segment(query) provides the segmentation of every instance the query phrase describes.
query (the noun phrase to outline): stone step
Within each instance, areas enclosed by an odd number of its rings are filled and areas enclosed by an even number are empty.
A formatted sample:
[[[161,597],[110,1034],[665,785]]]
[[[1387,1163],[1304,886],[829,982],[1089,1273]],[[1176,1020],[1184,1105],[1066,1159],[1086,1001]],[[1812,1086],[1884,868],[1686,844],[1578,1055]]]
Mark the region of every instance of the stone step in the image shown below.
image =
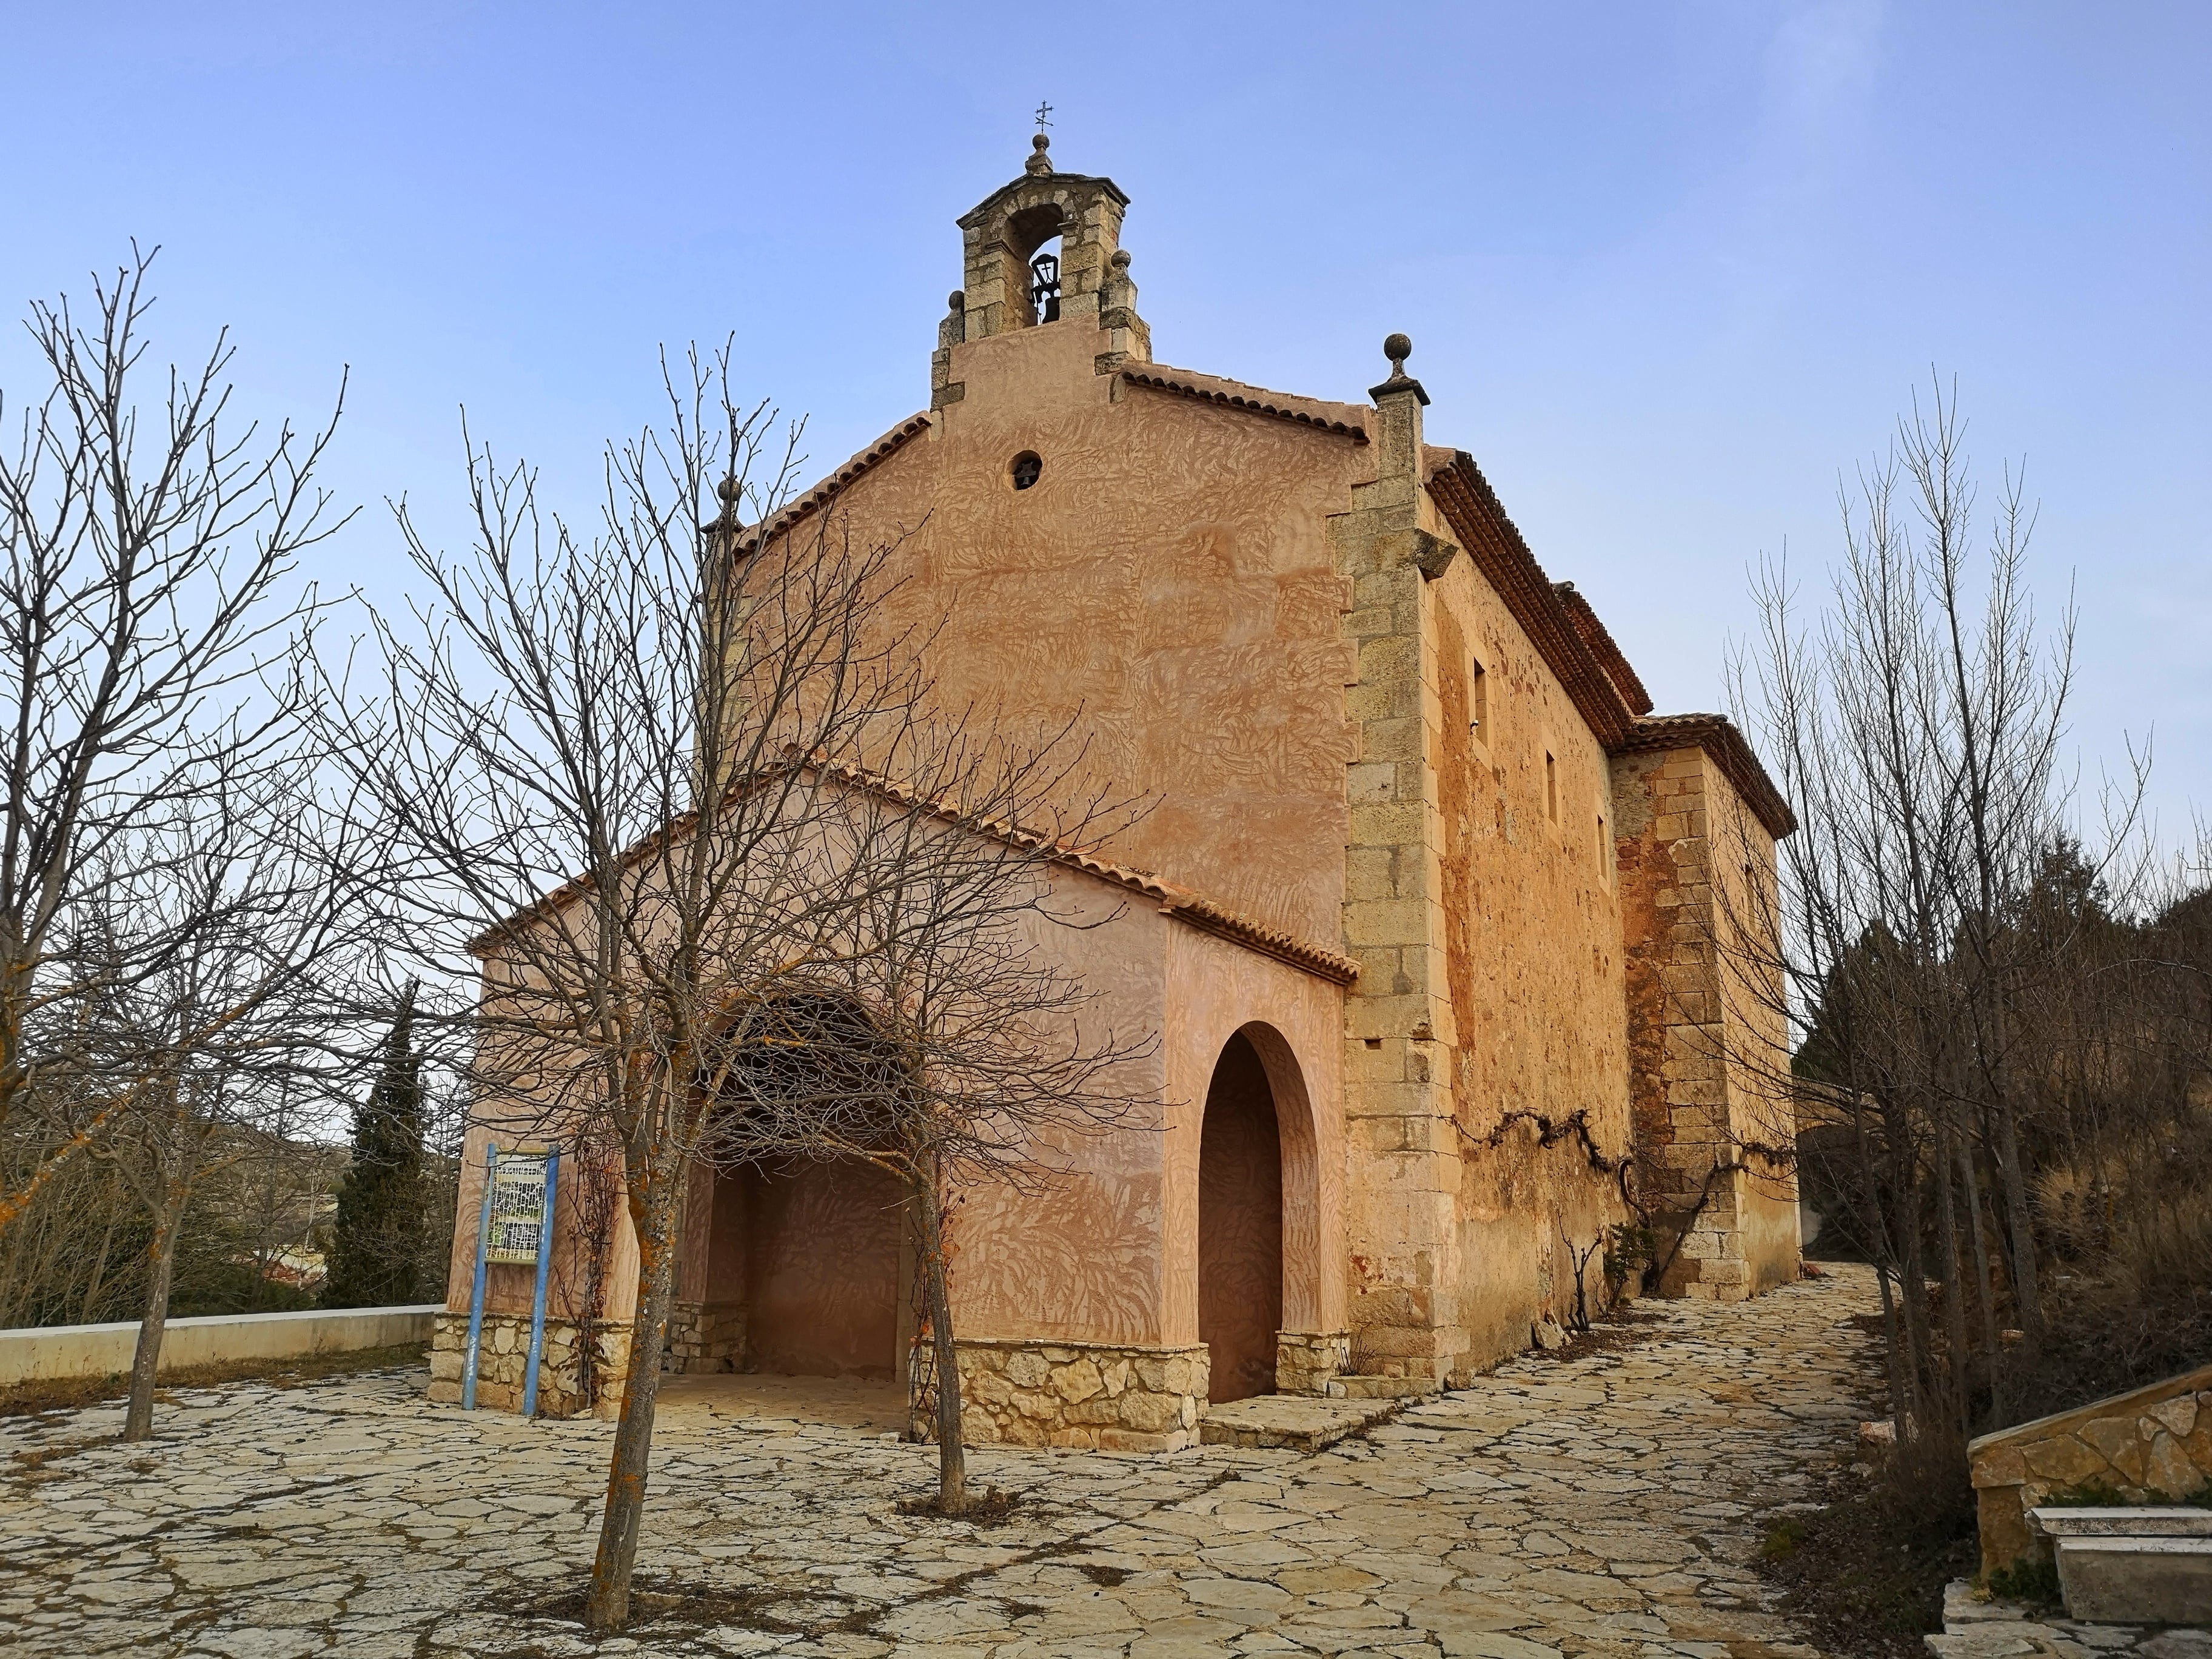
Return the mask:
[[[1398,1376],[1340,1375],[1327,1382],[1330,1398],[1361,1401],[1389,1400],[1416,1398],[1436,1392],[1436,1385],[1427,1379]]]
[[[2029,1511],[2033,1529],[2055,1538],[2079,1536],[2174,1537],[2212,1538],[2212,1509],[2183,1506],[2135,1505],[2121,1507],[2080,1507],[2040,1506]]]
[[[2190,1625],[2212,1622],[2212,1536],[2062,1536],[2057,1545],[2057,1566],[2067,1611],[2074,1620],[2103,1623]]]
[[[1284,1447],[1307,1453],[1316,1452],[1395,1414],[1400,1405],[1395,1398],[1358,1399],[1278,1395],[1255,1396],[1206,1407],[1199,1419],[1200,1443],[1253,1448]]]

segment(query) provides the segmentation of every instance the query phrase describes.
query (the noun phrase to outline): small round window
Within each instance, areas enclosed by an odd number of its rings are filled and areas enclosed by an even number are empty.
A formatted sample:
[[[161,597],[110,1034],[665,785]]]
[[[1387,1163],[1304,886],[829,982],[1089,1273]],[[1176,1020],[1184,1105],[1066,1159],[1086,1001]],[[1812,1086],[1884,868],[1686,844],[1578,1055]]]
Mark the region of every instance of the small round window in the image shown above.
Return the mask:
[[[1011,466],[1012,484],[1018,490],[1029,489],[1038,481],[1042,471],[1042,459],[1033,452],[1024,452],[1014,458]]]

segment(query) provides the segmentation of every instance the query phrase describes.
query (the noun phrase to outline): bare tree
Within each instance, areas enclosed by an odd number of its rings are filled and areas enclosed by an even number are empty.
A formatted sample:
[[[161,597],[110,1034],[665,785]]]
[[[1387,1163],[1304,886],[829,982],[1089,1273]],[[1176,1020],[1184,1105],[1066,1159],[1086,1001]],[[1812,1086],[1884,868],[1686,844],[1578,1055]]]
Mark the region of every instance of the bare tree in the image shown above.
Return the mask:
[[[386,678],[375,700],[346,704],[343,750],[398,824],[410,855],[386,895],[392,922],[448,975],[478,953],[484,990],[471,1018],[477,1120],[562,1142],[605,1134],[621,1147],[626,1212],[640,1248],[635,1309],[586,1622],[602,1632],[623,1625],[647,1486],[656,1389],[672,1298],[682,1199],[702,1140],[730,1023],[740,1009],[772,1000],[842,949],[855,861],[839,797],[816,786],[819,763],[859,762],[879,732],[896,732],[915,702],[913,640],[887,618],[891,544],[851,545],[835,513],[781,513],[796,470],[795,430],[777,442],[767,411],[732,402],[725,365],[692,357],[665,374],[671,422],[609,451],[599,525],[586,535],[538,503],[535,475],[469,448],[472,546],[452,561],[431,549],[403,503],[398,523],[432,597],[412,634],[380,623]]]
[[[956,1516],[967,1510],[961,1390],[950,1288],[947,1215],[956,1192],[979,1181],[1033,1190],[1055,1180],[1085,1138],[1137,1121],[1153,1097],[1130,1085],[1130,1066],[1152,1053],[1158,1039],[1084,1030],[1096,995],[1049,946],[1051,935],[1108,925],[1122,913],[1070,876],[1108,835],[1133,821],[1137,804],[1115,799],[1083,775],[1084,748],[1065,726],[1029,746],[1012,743],[972,712],[918,725],[890,758],[899,781],[839,769],[824,772],[825,785],[847,792],[863,867],[838,948],[818,963],[805,991],[752,1006],[735,1029],[706,1155],[719,1162],[833,1158],[866,1162],[890,1172],[903,1187],[923,1294],[939,1461],[939,1512]]]
[[[77,1037],[117,980],[173,969],[186,939],[139,927],[111,938],[99,978],[72,971],[89,957],[65,933],[90,883],[158,875],[133,860],[163,856],[164,835],[209,780],[259,768],[297,710],[266,696],[262,670],[283,658],[315,607],[285,589],[299,556],[342,525],[313,478],[336,422],[303,435],[283,425],[270,437],[228,416],[229,338],[222,335],[198,369],[167,371],[158,412],[141,412],[149,253],[133,261],[94,287],[89,317],[81,322],[66,299],[33,306],[27,326],[49,380],[21,414],[21,436],[12,454],[0,453],[0,653],[14,701],[5,737],[6,818],[0,829],[0,1133],[21,1159],[0,1197],[0,1232],[64,1164],[167,1083],[88,1073]]]
[[[2074,931],[2024,929],[2020,921],[2068,836],[2076,796],[2061,763],[2072,672],[2070,610],[2047,636],[2034,615],[2025,574],[2033,513],[2010,471],[1987,523],[1980,517],[1954,393],[1937,384],[1931,406],[1901,421],[1894,443],[1842,498],[1845,553],[1819,620],[1802,623],[1786,568],[1764,566],[1757,591],[1763,627],[1756,649],[1734,664],[1735,698],[1775,765],[1801,828],[1783,847],[1778,890],[1742,889],[1737,901],[1760,910],[1738,936],[1737,985],[1793,1025],[1793,1074],[1767,1079],[1777,1093],[1794,1093],[1810,1130],[1802,1143],[1878,1270],[1900,1439],[1956,1441],[1993,1385],[2006,1328],[2030,1348],[2043,1339],[2045,1290],[2024,1121],[2033,999],[2079,971]],[[2142,781],[2141,769],[2106,797],[2105,844],[2086,866],[2091,882],[2131,880],[2131,829]]]
[[[382,860],[377,820],[355,800],[316,798],[313,750],[293,748],[257,772],[210,770],[173,799],[167,822],[109,840],[104,879],[88,883],[64,913],[74,950],[65,963],[76,981],[100,988],[76,1028],[74,1047],[123,1107],[93,1155],[112,1164],[152,1224],[146,1291],[123,1438],[150,1436],[154,1388],[182,1231],[198,1182],[215,1167],[262,1157],[304,1127],[304,1102],[325,1103],[355,1074],[357,1054],[372,1042],[356,1020],[370,952],[368,890]]]

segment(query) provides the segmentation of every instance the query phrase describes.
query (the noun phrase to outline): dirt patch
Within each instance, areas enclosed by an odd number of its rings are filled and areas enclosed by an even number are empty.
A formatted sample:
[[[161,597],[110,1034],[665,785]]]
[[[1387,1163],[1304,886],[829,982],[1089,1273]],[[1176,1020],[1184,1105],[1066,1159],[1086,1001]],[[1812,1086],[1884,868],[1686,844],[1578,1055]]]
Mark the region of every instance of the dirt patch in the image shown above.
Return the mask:
[[[1019,1494],[1007,1492],[994,1485],[981,1494],[970,1493],[964,1509],[951,1514],[941,1509],[938,1494],[900,1501],[896,1507],[901,1516],[947,1520],[984,1528],[1005,1524],[1014,1512]]]
[[[1812,1499],[1824,1507],[1786,1516],[1771,1527],[1761,1544],[1758,1563],[1762,1574],[1785,1589],[1785,1609],[1825,1652],[1845,1659],[1926,1659],[1923,1637],[1941,1632],[1943,1589],[1951,1579],[1972,1577],[1979,1561],[1970,1492],[1963,1504],[1948,1489],[1938,1493],[1865,1462],[1848,1462],[1815,1474]]]
[[[298,1387],[330,1376],[427,1364],[428,1343],[420,1342],[283,1358],[246,1360],[176,1369],[161,1373],[155,1396],[158,1401],[174,1390],[210,1387],[245,1381],[264,1382],[279,1388]],[[33,1416],[79,1409],[128,1398],[128,1376],[118,1374],[100,1377],[45,1380],[23,1383],[0,1391],[0,1417]]]
[[[1673,1324],[1663,1314],[1641,1311],[1630,1305],[1594,1320],[1589,1333],[1570,1333],[1570,1341],[1558,1349],[1535,1348],[1515,1358],[1541,1362],[1560,1363],[1624,1351],[1666,1335]]]

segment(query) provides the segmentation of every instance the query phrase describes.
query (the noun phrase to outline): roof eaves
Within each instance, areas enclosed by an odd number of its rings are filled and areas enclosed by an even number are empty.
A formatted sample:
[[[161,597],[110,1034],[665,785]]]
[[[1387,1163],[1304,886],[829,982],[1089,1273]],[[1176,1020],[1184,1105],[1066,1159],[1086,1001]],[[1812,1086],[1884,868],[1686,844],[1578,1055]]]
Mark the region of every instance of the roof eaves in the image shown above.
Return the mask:
[[[1120,373],[1125,383],[1160,390],[1200,401],[1276,418],[1346,437],[1364,445],[1370,440],[1364,427],[1335,416],[1319,400],[1307,399],[1184,371],[1148,366],[1142,368],[1124,368]]]
[[[931,427],[932,416],[925,411],[908,417],[802,495],[794,497],[762,523],[737,528],[736,550],[747,552],[758,546],[763,538],[784,533],[823,508],[854,482]]]
[[[886,778],[843,763],[800,762],[823,775],[1018,848],[1045,848],[1048,860],[1157,902],[1161,913],[1206,933],[1226,939],[1340,985],[1350,985],[1360,971],[1357,961],[1241,915],[1190,889],[1073,847],[1048,845],[1041,835],[1015,824],[966,815],[948,801],[921,798]],[[470,941],[469,950],[481,957],[533,919],[557,908],[586,890],[588,878],[571,878]],[[686,814],[636,843],[621,857],[626,866],[681,834],[695,815]]]
[[[1427,481],[1428,490],[1479,569],[1558,678],[1595,735],[1609,750],[1633,730],[1635,716],[1622,692],[1593,651],[1559,590],[1548,580],[1470,454],[1457,450],[1450,462],[1432,471]]]
[[[1620,692],[1631,713],[1639,717],[1648,715],[1655,705],[1644,685],[1585,597],[1581,594],[1571,581],[1554,584],[1585,644]]]
[[[1709,712],[1639,718],[1631,735],[1612,748],[1616,754],[1697,747],[1712,760],[1770,833],[1778,840],[1794,832],[1798,824],[1793,811],[1739,729],[1726,716]]]

